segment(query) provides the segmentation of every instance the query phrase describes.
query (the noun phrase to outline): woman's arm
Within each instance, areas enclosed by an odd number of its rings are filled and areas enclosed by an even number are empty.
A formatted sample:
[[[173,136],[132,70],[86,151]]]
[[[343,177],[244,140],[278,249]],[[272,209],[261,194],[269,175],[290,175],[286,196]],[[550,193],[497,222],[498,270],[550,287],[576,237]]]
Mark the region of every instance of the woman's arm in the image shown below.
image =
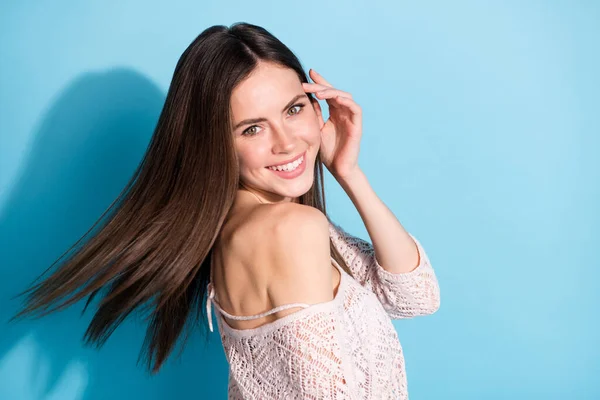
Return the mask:
[[[354,204],[362,219],[373,244],[377,260],[384,269],[393,274],[405,273],[414,270],[418,264],[419,255],[416,244],[395,216],[376,194],[361,169],[357,169],[355,173],[344,178],[336,178]]]
[[[393,318],[404,318],[430,314],[438,310],[440,301],[438,282],[427,255],[418,240],[405,230],[394,215],[374,192],[362,171],[357,168],[357,172],[343,179],[336,178],[354,203],[364,222],[373,244],[349,234],[335,224],[330,227],[334,243],[360,283],[369,288],[375,293],[388,313]]]

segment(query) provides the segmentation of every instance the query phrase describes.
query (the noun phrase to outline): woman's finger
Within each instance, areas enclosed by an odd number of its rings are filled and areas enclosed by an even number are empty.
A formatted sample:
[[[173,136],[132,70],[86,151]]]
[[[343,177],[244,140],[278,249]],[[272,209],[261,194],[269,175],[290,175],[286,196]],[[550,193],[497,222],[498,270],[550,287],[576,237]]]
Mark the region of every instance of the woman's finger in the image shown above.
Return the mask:
[[[348,98],[348,99],[352,100],[352,96],[348,93],[337,89],[323,89],[325,90],[316,91],[315,95],[317,98],[322,100],[333,99],[339,96],[340,97]]]
[[[338,89],[322,86],[324,85],[313,84],[309,84],[303,83],[303,87],[305,91],[316,94],[320,99],[324,99],[323,94],[328,93],[335,93],[338,95],[350,98],[352,99],[352,95],[349,93]]]
[[[352,98],[352,96],[350,93],[342,91],[341,90],[330,87],[324,85],[313,83],[303,83],[303,87],[306,92],[316,93],[317,92],[331,89],[339,91],[340,95],[344,95],[346,97]]]
[[[336,98],[338,102],[345,106],[349,108],[353,115],[353,123],[356,123],[357,121],[356,117],[361,118],[362,116],[362,108],[352,99],[351,99],[341,96]]]
[[[333,87],[326,79],[319,74],[313,69],[310,69],[309,74],[309,75],[314,82],[330,87]]]

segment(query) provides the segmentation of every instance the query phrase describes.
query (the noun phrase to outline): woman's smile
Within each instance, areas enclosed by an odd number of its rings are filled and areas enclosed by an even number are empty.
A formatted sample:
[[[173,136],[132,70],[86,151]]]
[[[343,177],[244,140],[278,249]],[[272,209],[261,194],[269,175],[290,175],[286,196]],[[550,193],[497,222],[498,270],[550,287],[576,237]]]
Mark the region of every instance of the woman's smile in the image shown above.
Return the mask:
[[[303,173],[306,168],[306,150],[302,155],[293,162],[275,167],[265,167],[280,177],[287,179],[291,179],[295,178],[299,176]]]

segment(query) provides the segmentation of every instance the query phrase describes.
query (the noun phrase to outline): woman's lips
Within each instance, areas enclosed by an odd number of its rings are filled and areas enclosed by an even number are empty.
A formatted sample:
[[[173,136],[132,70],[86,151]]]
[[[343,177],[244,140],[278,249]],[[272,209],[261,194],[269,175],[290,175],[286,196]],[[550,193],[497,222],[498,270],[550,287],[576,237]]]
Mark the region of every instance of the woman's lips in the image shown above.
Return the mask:
[[[271,167],[281,166],[295,161],[299,158],[306,154],[306,151],[287,161],[280,163],[269,166]]]
[[[268,170],[274,173],[278,176],[285,179],[291,179],[295,178],[299,176],[305,171],[306,167],[306,152],[305,152],[299,156],[301,157],[304,156],[301,164],[298,165],[297,168],[292,171],[283,171],[274,170],[268,167],[266,167]],[[297,160],[300,157],[296,157]]]

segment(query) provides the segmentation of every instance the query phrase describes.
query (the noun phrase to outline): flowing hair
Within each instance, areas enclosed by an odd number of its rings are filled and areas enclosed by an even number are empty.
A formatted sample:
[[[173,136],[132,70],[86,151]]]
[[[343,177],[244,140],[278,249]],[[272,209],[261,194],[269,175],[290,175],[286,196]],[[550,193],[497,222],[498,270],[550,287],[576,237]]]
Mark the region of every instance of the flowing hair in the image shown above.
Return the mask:
[[[205,310],[206,288],[210,278],[211,251],[239,189],[238,162],[232,135],[230,100],[232,92],[256,67],[259,61],[271,62],[294,70],[302,83],[308,81],[300,62],[290,49],[262,27],[246,23],[237,23],[229,27],[218,25],[207,28],[185,49],[176,65],[166,99],[144,157],[121,193],[89,230],[18,296],[26,296],[23,306],[11,321],[27,316],[38,318],[66,308],[87,297],[82,315],[98,293],[100,299],[93,317],[83,337],[84,344],[100,347],[133,310],[144,311],[147,324],[145,339],[138,360],[144,359],[147,368],[153,374],[158,372],[185,329],[181,350],[199,317],[208,341]],[[313,187],[297,199],[299,203],[317,208],[326,215],[322,161],[316,156]],[[347,273],[352,273],[330,239],[331,254]],[[58,263],[56,269],[42,281],[36,282]]]

